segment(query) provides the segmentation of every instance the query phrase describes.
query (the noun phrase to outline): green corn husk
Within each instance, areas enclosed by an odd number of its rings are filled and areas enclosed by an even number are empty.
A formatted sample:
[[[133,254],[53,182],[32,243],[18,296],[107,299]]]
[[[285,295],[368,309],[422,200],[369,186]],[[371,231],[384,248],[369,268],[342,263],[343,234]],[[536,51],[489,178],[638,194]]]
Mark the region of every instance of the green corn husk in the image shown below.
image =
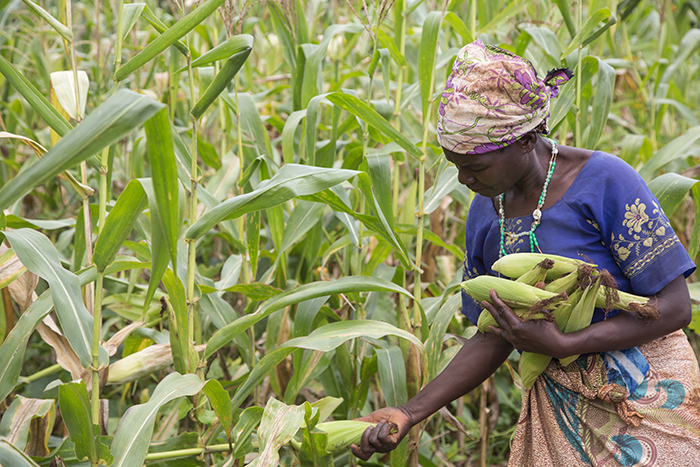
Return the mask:
[[[531,270],[526,272],[515,280],[517,282],[521,282],[532,286],[536,286],[540,282],[545,282],[547,275],[547,271],[552,268],[554,263],[552,260],[547,259],[542,261],[536,265]]]
[[[646,320],[656,320],[659,316],[659,312],[657,308],[649,303],[649,297],[639,296],[602,286],[598,292],[595,305],[597,307],[607,309],[623,310],[638,313],[640,317]],[[615,297],[608,303],[608,297]]]
[[[518,278],[532,269],[539,263],[546,259],[551,259],[554,263],[552,268],[547,271],[547,280],[553,280],[575,271],[581,264],[590,264],[583,261],[558,255],[535,253],[514,253],[502,257],[493,264],[492,269],[507,277],[514,278]],[[594,267],[597,265],[590,265]]]
[[[540,354],[528,352],[522,352],[520,359],[520,375],[522,384],[525,389],[530,389],[541,373],[543,373],[553,358],[551,357]]]
[[[353,444],[359,445],[361,441],[362,435],[368,427],[376,426],[375,423],[353,420],[343,420],[339,421],[333,421],[318,423],[314,428],[327,433],[328,437],[326,451],[330,453],[335,453],[348,448]],[[292,446],[299,452],[302,447],[302,443],[295,439],[291,441]]]
[[[493,326],[498,327],[498,324],[492,314],[488,310],[484,309],[479,316],[477,325],[478,329],[482,332],[488,332],[488,327]],[[525,317],[528,319],[541,319],[546,316],[542,313],[532,313],[529,308],[517,307],[512,309],[515,314],[520,317]]]
[[[550,292],[522,283],[502,278],[484,275],[473,278],[463,282],[461,286],[463,290],[478,302],[485,300],[490,300],[489,289],[494,289],[497,293],[500,299],[511,308],[533,307],[552,308],[556,302],[569,298],[564,294],[557,294]]]
[[[562,330],[565,333],[570,333],[578,331],[589,326],[591,322],[596,305],[596,298],[601,287],[601,281],[599,277],[593,285],[587,288],[583,293],[579,301],[573,309],[570,317],[566,324]],[[561,366],[567,366],[577,359],[580,355],[573,355],[560,360]]]

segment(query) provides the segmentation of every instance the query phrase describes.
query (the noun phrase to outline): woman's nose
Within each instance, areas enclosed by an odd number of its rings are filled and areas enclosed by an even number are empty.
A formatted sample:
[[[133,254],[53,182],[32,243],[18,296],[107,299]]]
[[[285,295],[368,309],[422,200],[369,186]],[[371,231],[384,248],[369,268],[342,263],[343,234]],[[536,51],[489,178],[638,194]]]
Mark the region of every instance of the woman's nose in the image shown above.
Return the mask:
[[[473,176],[467,171],[463,169],[460,169],[458,175],[458,179],[459,183],[465,185],[470,184],[476,181],[475,177]]]

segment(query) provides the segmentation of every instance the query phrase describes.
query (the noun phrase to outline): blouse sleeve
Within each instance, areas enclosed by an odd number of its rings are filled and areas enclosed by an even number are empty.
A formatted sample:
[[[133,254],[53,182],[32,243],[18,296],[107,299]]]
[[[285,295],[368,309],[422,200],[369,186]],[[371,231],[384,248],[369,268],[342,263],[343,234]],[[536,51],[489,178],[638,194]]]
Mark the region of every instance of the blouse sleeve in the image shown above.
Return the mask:
[[[662,210],[657,199],[636,171],[616,156],[607,156],[609,166],[598,172],[598,180],[588,184],[594,190],[600,190],[603,185],[602,196],[598,195],[598,201],[590,204],[594,220],[598,222],[603,244],[607,247],[624,275],[629,279],[634,294],[647,296],[655,294],[671,281],[682,274],[687,278],[696,267],[670,225],[669,220]]]

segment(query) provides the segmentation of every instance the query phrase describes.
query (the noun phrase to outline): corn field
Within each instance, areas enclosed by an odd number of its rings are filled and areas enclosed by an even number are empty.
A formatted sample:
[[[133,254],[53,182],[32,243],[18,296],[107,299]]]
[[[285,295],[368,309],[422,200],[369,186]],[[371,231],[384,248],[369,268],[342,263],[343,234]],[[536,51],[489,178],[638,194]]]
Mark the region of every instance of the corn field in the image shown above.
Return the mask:
[[[0,0],[0,375],[0,466],[311,466],[352,465],[471,466],[504,465],[521,406],[517,352],[479,388],[418,425],[394,452],[361,463],[318,425],[328,420],[352,420],[381,407],[403,404],[439,373],[477,328],[459,314],[466,214],[473,194],[457,182],[457,169],[446,161],[437,142],[435,124],[440,93],[459,48],[477,38],[529,58],[542,77],[548,69],[567,66],[576,74],[553,101],[549,126],[558,143],[618,154],[645,178],[693,259],[700,244],[700,172],[699,73],[700,5],[696,0],[146,0],[140,4],[117,0]],[[686,332],[697,352],[700,310]],[[691,296],[700,303],[700,289],[690,277]]]

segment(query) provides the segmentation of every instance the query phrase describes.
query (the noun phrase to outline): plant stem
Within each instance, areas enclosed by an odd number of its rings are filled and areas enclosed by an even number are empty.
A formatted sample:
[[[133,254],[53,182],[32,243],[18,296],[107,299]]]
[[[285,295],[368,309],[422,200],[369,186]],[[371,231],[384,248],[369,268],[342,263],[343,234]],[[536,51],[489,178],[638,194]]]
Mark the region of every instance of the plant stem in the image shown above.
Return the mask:
[[[470,31],[472,35],[472,38],[475,39],[476,37],[476,27],[477,5],[477,0],[471,0],[470,5]]]
[[[187,288],[186,286],[188,313],[188,338],[194,342],[194,289],[196,266],[196,240],[191,240],[188,244]],[[192,161],[191,170],[191,190],[189,216],[189,225],[191,225],[196,221],[197,215],[197,184],[198,186],[197,173],[198,167],[197,162],[198,158],[197,153],[197,120],[192,116],[192,144],[191,157]],[[194,106],[195,102],[194,80],[191,63],[191,56],[188,55],[188,76],[190,91],[191,106]],[[189,38],[188,40],[188,49],[189,47]]]
[[[93,324],[92,353],[92,384],[91,403],[92,423],[95,425],[100,425],[100,401],[99,374],[98,370],[99,366],[99,338],[101,330],[101,317],[102,295],[104,273],[98,271],[97,276],[95,292],[95,300]]]
[[[575,122],[575,147],[581,147],[581,118],[582,114],[581,105],[581,80],[582,58],[582,45],[579,43],[578,50],[578,60],[576,78],[577,78],[576,99],[576,103],[578,111]],[[580,0],[578,2],[577,29],[580,30],[582,21],[582,5]]]
[[[60,373],[63,369],[61,365],[57,363],[33,374],[25,377],[20,377],[17,385],[28,384],[41,379],[47,376],[55,374]]]
[[[198,456],[203,453],[224,452],[230,451],[229,444],[220,444],[216,445],[212,445],[201,448],[194,448],[147,454],[144,460],[149,461],[175,458],[180,457]]]

